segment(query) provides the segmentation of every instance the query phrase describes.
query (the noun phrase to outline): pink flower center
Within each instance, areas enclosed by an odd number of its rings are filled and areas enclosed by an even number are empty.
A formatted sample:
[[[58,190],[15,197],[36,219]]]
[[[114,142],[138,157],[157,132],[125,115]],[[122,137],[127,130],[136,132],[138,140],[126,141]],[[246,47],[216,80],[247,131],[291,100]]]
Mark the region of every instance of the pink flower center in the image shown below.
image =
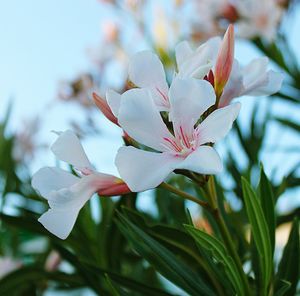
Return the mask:
[[[182,125],[179,125],[175,130],[175,136],[168,137],[164,137],[163,139],[164,141],[162,145],[170,152],[176,155],[176,156],[180,156],[185,157],[197,149],[198,145],[198,139],[199,137],[197,129],[192,128],[191,132],[190,130],[184,129]]]

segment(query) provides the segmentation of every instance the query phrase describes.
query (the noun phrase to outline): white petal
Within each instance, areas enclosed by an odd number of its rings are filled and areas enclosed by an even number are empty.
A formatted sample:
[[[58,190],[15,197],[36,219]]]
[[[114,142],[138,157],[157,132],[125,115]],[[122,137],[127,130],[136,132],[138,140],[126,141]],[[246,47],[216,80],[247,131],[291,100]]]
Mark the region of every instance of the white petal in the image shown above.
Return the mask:
[[[65,209],[61,210],[57,209],[50,209],[39,218],[38,221],[50,232],[61,239],[66,239],[72,230],[76,221],[79,211],[80,210],[75,208],[73,209]]]
[[[57,208],[61,209],[66,208],[78,208],[78,209],[82,208],[85,204],[98,190],[102,189],[103,185],[107,183],[106,181],[107,175],[102,174],[98,173],[95,173],[90,175],[79,178],[78,182],[69,187],[66,187],[50,193],[48,199],[49,206],[52,208]]]
[[[257,58],[251,61],[247,66],[243,68],[242,72],[243,76],[243,80],[245,88],[247,88],[258,80],[266,73],[268,62],[269,61],[267,57],[263,57],[261,58]]]
[[[238,115],[240,108],[240,103],[235,103],[228,106],[216,110],[212,113],[199,125],[197,129],[199,133],[199,145],[211,142],[215,143],[216,142],[224,137],[228,133],[231,128],[234,121]]]
[[[219,47],[221,43],[221,39],[219,37],[215,37],[210,39],[205,43],[198,48],[193,54],[186,59],[186,61],[180,64],[179,68],[178,77],[191,77],[198,78],[202,79],[214,65],[217,55]]]
[[[158,153],[145,151],[132,147],[121,147],[118,152],[115,162],[121,177],[126,183],[130,189],[134,192],[138,192],[147,190],[156,187],[165,180],[174,169],[174,168],[179,161],[176,157],[170,154],[166,153]]]
[[[121,100],[121,95],[113,90],[110,90],[106,92],[106,99],[108,104],[111,109],[112,112],[115,117],[118,117]]]
[[[176,45],[175,50],[176,61],[178,68],[184,63],[187,58],[193,54],[193,52],[188,42],[187,41],[183,41]]]
[[[68,172],[55,167],[43,167],[33,175],[31,183],[32,187],[37,191],[44,197],[48,200],[50,192],[59,190],[63,188],[67,188],[77,183],[80,179]]]
[[[184,125],[185,123],[194,125],[200,117],[208,108],[214,104],[216,99],[215,92],[213,88],[210,83],[204,80],[200,80],[191,78],[185,79],[176,78],[173,82],[170,88],[169,94],[171,107],[170,112],[170,117],[172,121],[178,123],[176,124]]]
[[[154,103],[150,92],[144,89],[139,89],[135,88],[128,91],[123,94],[122,97],[118,121],[122,128],[134,139],[142,144],[157,150],[161,151],[162,148],[160,143],[163,142],[163,137],[170,137],[170,133],[163,121],[159,112]]]
[[[143,51],[134,55],[131,59],[129,65],[129,78],[133,83],[139,87],[148,88],[152,91],[153,94],[158,101],[163,99],[161,96],[162,93],[165,97],[168,90],[168,86],[166,82],[166,78],[164,69],[163,65],[157,55],[156,55],[150,51]]]
[[[184,161],[179,164],[176,168],[189,170],[197,173],[204,174],[216,174],[222,171],[223,165],[222,167],[222,162],[218,154],[215,150],[215,149],[209,146],[200,146],[197,150],[191,153]]]
[[[56,155],[57,158],[70,164],[74,166],[80,170],[86,168],[93,169],[93,168],[87,157],[81,144],[78,138],[74,132],[70,130],[67,130],[59,135],[58,139],[54,143],[51,147],[52,152]]]
[[[47,197],[50,208],[47,212],[40,217],[39,222],[52,233],[61,238],[64,239],[69,235],[74,225],[80,210],[93,195],[96,192],[101,189],[106,182],[102,177],[107,178],[107,175],[95,173],[81,178],[77,178],[77,182],[69,187],[61,188],[54,190],[47,194]]]
[[[238,97],[242,94],[243,90],[243,78],[240,66],[237,60],[234,60],[233,67],[228,81],[224,89],[219,103],[219,107],[224,107],[228,105],[234,98]]]
[[[265,74],[265,76],[261,81],[257,81],[256,84],[252,85],[252,87],[248,87],[243,93],[243,95],[256,96],[265,96],[273,94],[279,91],[281,87],[284,78],[283,74],[275,72],[271,70]]]

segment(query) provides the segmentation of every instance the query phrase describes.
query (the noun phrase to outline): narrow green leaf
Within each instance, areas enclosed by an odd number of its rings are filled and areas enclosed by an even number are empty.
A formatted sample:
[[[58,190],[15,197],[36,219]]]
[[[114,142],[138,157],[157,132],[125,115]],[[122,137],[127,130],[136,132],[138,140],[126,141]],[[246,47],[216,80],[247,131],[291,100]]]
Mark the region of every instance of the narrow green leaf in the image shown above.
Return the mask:
[[[295,219],[290,233],[288,241],[284,249],[283,254],[281,260],[279,264],[278,271],[276,275],[277,281],[276,280],[275,291],[279,290],[280,284],[279,280],[283,279],[291,283],[291,287],[290,288],[285,295],[295,295],[297,286],[300,276],[300,260],[299,262],[300,254],[299,229],[299,223],[298,219]]]
[[[261,206],[255,192],[246,179],[242,176],[242,185],[244,201],[249,222],[251,226],[251,230],[255,244],[257,248],[259,255],[261,272],[263,279],[263,286],[264,294],[266,294],[268,285],[271,277],[273,266],[273,261],[272,250],[270,240],[269,232],[266,220]]]
[[[7,275],[0,280],[0,295],[15,295],[16,289],[20,290],[28,287],[33,284],[39,284],[43,281],[51,280],[57,282],[64,284],[64,286],[71,286],[75,285],[77,288],[79,284],[80,285],[85,286],[81,278],[77,275],[68,274],[61,272],[52,272],[50,273],[39,267],[33,266],[25,266]]]
[[[77,257],[69,251],[61,246],[57,245],[56,244],[55,248],[59,251],[63,258],[69,262],[78,269],[78,272],[85,273],[90,276],[91,275],[96,275],[104,277],[107,275],[114,282],[115,282],[121,286],[133,291],[139,292],[143,295],[148,296],[172,296],[172,295],[160,289],[150,286],[127,277],[114,272],[112,272],[91,264],[79,261]]]
[[[202,247],[212,252],[214,259],[223,264],[225,268],[225,271],[229,279],[236,291],[237,295],[244,295],[244,292],[242,284],[242,280],[232,258],[228,254],[222,242],[206,233],[189,225],[185,225],[186,230],[190,233],[197,243]]]
[[[275,243],[275,234],[276,226],[275,209],[274,196],[272,188],[272,186],[265,173],[262,166],[261,167],[260,179],[259,186],[259,193],[261,206],[268,226],[270,238],[271,242],[272,254],[274,253]]]
[[[147,219],[148,217],[130,209],[123,207],[123,212],[126,216],[133,224],[138,225],[145,232],[173,253],[180,257],[189,267],[199,273],[208,286],[214,287],[218,295],[223,295],[222,291],[232,289],[232,287],[229,281],[224,280],[224,274],[212,259],[208,251],[198,246],[190,235],[184,229],[180,229],[167,225],[159,223],[155,223],[151,220]],[[193,227],[193,222],[191,216],[187,216],[191,219],[187,219]]]
[[[184,290],[191,295],[213,295],[213,292],[198,275],[185,264],[177,259],[178,258],[166,248],[152,238],[122,215],[120,213],[117,222],[120,229],[136,250],[142,256],[150,263],[164,276],[176,285]]]
[[[124,296],[120,294],[120,289],[118,289],[115,287],[107,274],[105,274],[105,278],[108,285],[109,291],[111,292],[112,296]]]
[[[287,281],[283,280],[279,280],[278,284],[277,285],[277,289],[275,291],[274,296],[284,296],[289,295],[285,293],[288,292],[291,286],[291,283]],[[293,293],[292,295],[294,295]]]
[[[298,133],[300,132],[300,124],[296,123],[293,121],[287,119],[279,118],[275,118],[276,120],[277,121],[282,124]]]

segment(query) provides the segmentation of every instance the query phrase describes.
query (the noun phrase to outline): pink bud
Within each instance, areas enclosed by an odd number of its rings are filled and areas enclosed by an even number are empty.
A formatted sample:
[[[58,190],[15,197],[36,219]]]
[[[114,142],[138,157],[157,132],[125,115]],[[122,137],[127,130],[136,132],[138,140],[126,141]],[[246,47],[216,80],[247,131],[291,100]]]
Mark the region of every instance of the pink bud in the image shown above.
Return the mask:
[[[214,84],[217,97],[220,98],[220,97],[227,82],[229,78],[232,68],[234,57],[234,29],[233,25],[229,25],[229,26],[224,36],[223,41],[219,50],[217,59],[215,67]]]
[[[118,125],[118,121],[117,119],[112,112],[111,109],[108,104],[106,100],[102,98],[98,95],[95,93],[93,93],[93,98],[95,103],[100,110],[106,117],[108,119],[115,124]]]
[[[51,251],[46,260],[45,265],[45,270],[50,272],[53,271],[57,270],[57,269],[60,264],[62,260],[62,259],[59,253],[55,251]]]
[[[102,187],[98,189],[98,194],[101,196],[116,196],[126,194],[131,192],[131,191],[123,180],[114,176],[106,175],[108,177],[102,178],[101,186]]]

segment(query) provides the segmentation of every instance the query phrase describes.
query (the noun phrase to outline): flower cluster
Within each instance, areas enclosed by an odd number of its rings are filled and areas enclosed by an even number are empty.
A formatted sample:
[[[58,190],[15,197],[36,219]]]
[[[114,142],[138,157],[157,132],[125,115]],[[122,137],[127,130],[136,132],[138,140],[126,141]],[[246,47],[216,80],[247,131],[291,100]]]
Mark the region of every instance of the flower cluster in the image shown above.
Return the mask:
[[[214,0],[199,0],[193,1],[194,11],[194,17],[192,21],[192,31],[194,36],[202,39],[208,36],[216,35],[223,31],[224,23],[235,23],[238,33],[240,37],[249,39],[257,37],[261,37],[269,41],[273,40],[276,36],[277,30],[287,5],[289,1],[267,0]]]
[[[282,80],[282,75],[266,69],[268,60],[264,58],[255,60],[245,67],[241,67],[238,61],[234,59],[234,35],[233,26],[229,26],[223,40],[213,37],[194,51],[185,41],[177,45],[176,50],[177,69],[170,84],[167,80],[163,65],[157,55],[149,51],[140,52],[133,56],[129,65],[129,79],[135,87],[120,94],[112,90],[107,91],[106,100],[95,94],[94,99],[97,105],[108,119],[123,129],[126,145],[120,148],[116,156],[115,163],[122,179],[97,172],[90,163],[76,135],[69,130],[60,134],[52,149],[57,158],[72,165],[77,175],[55,168],[43,168],[34,175],[32,185],[48,201],[50,208],[39,220],[48,230],[61,238],[66,238],[74,225],[79,211],[94,193],[101,195],[121,195],[131,191],[138,192],[157,187],[174,171],[179,172],[183,170],[197,174],[209,175],[219,173],[222,169],[222,162],[213,145],[228,133],[240,110],[240,102],[231,103],[234,98],[245,95],[259,96],[272,94],[279,90]]]

